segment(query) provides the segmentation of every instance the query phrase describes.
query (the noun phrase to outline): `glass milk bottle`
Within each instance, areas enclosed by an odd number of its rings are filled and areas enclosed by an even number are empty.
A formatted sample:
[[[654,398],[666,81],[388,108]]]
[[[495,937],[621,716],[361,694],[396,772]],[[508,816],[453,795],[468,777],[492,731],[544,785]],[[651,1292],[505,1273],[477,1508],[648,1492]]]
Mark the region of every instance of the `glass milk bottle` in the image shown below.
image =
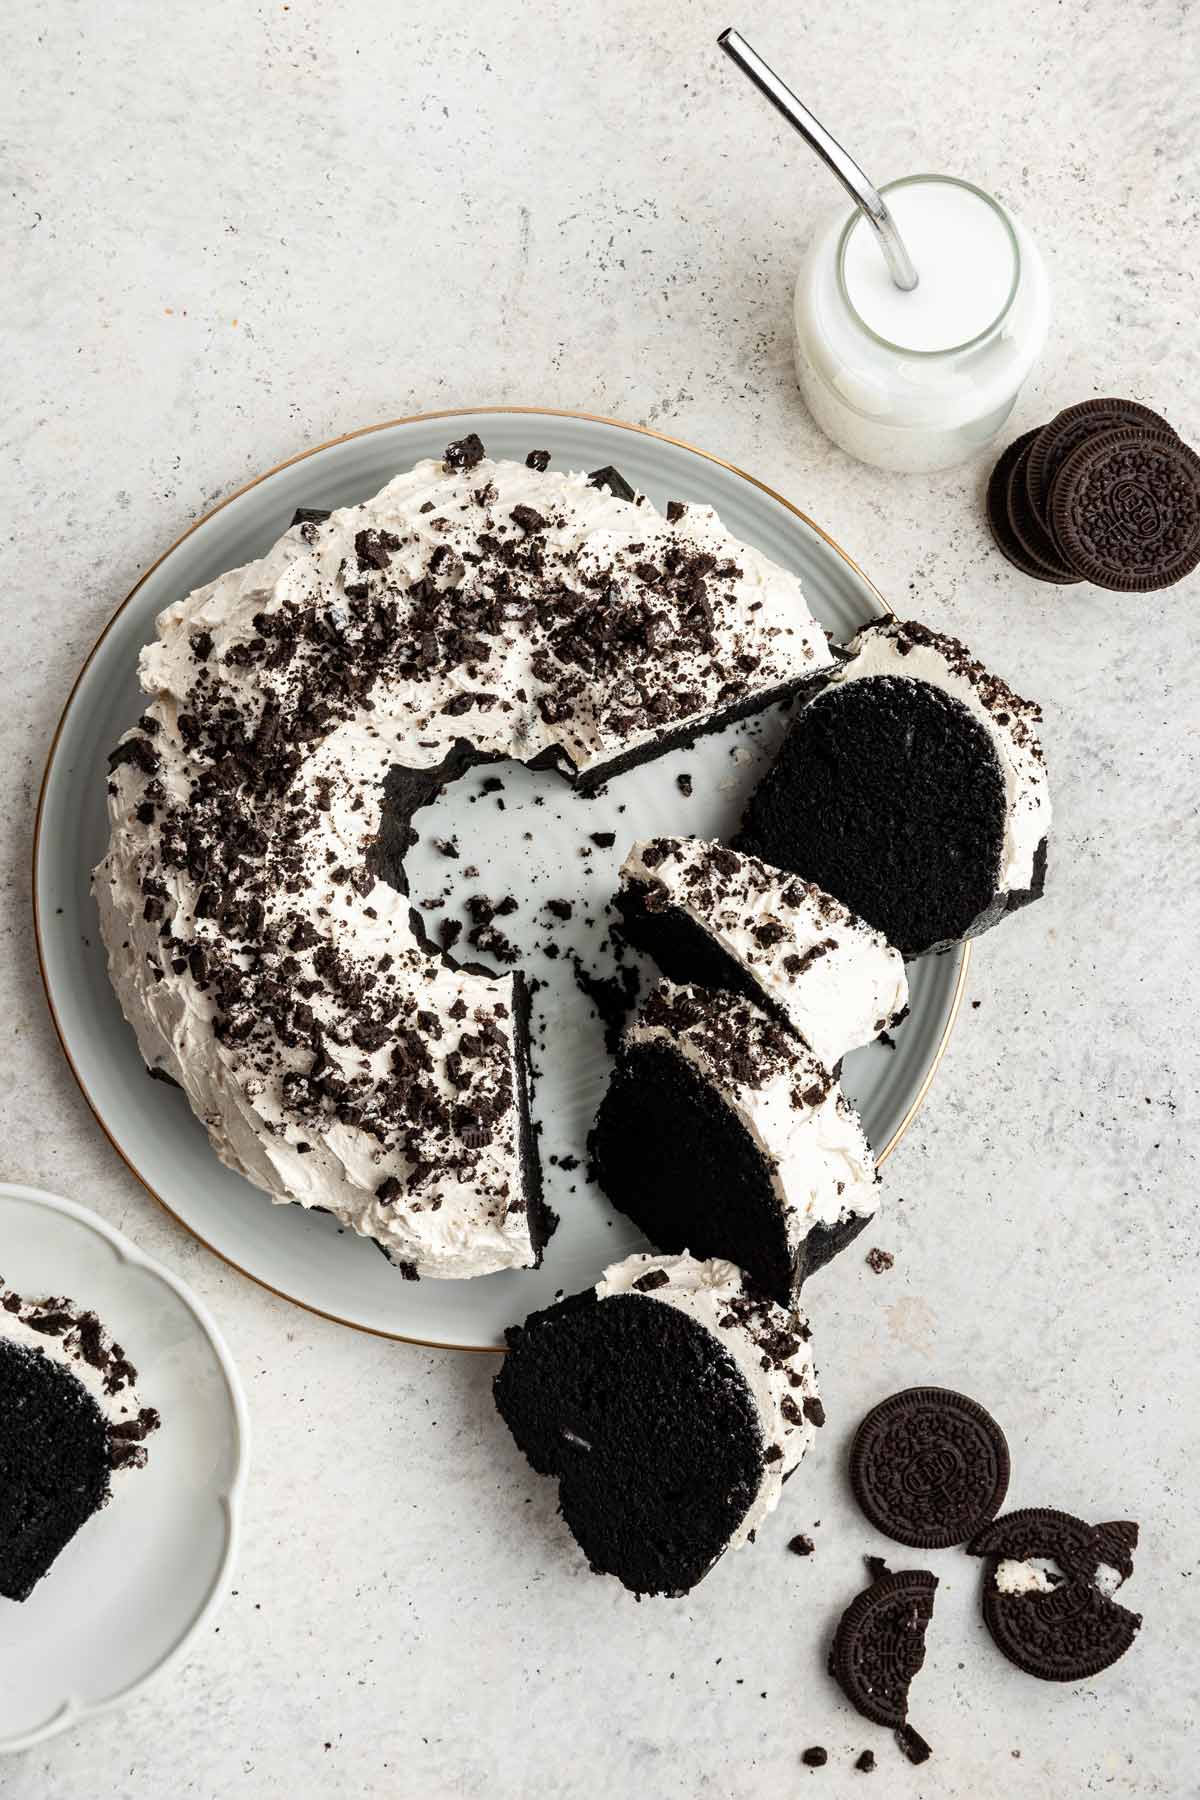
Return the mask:
[[[880,188],[920,279],[909,292],[894,282],[871,224],[857,208],[845,209],[814,234],[799,276],[793,305],[796,372],[804,400],[819,428],[856,459],[882,468],[908,472],[936,470],[962,462],[986,446],[1002,426],[1045,341],[1050,315],[1049,282],[1039,252],[1022,223],[976,186],[949,176],[919,174]]]

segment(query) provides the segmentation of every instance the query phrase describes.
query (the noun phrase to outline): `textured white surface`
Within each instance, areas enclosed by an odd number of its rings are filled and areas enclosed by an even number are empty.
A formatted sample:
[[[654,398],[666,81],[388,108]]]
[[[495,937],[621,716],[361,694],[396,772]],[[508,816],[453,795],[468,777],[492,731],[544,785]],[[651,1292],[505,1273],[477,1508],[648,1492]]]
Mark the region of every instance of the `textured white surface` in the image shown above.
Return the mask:
[[[812,431],[792,386],[788,309],[801,238],[833,198],[828,177],[713,51],[724,16],[685,1],[461,9],[343,5],[40,7],[18,0],[7,33],[4,325],[5,654],[2,1172],[91,1204],[195,1284],[224,1327],[249,1389],[257,1449],[237,1591],[188,1665],[126,1710],[3,1766],[5,1800],[186,1796],[660,1796],[878,1793],[978,1799],[1093,1793],[1182,1796],[1195,1784],[1187,1646],[1197,1635],[1195,1412],[1197,976],[1180,938],[1198,931],[1196,687],[1200,582],[1145,600],[1026,582],[991,550],[980,511],[986,464],[906,479],[856,467]],[[45,1017],[31,951],[27,874],[33,798],[53,724],[82,655],[137,574],[198,512],[253,474],[312,442],[387,415],[498,399],[577,407],[637,419],[726,455],[793,498],[850,548],[898,606],[954,632],[1044,708],[1058,831],[1049,897],[978,944],[967,1006],[930,1104],[889,1167],[884,1217],[866,1236],[896,1253],[895,1269],[876,1278],[855,1248],[815,1281],[809,1297],[829,1424],[752,1551],[724,1561],[686,1601],[638,1604],[588,1573],[490,1409],[491,1358],[428,1354],[339,1330],[269,1299],[184,1237],[119,1166],[75,1091]],[[977,179],[1017,208],[1044,248],[1056,290],[1056,325],[1006,436],[1091,393],[1130,393],[1200,441],[1196,268],[1200,267],[1195,20],[1180,6],[990,7],[966,15],[948,0],[784,12],[750,0],[736,22],[842,132],[877,178],[932,166]],[[919,1771],[843,1703],[822,1669],[831,1624],[862,1580],[861,1551],[888,1552],[846,1500],[840,1454],[864,1408],[907,1381],[946,1381],[995,1408],[1013,1444],[1012,1502],[1142,1521],[1144,1542],[1125,1594],[1147,1624],[1125,1661],[1079,1690],[1034,1683],[998,1658],[977,1616],[978,1565],[953,1551],[927,1557],[943,1581],[913,1714],[937,1755]],[[852,1757],[870,1743],[881,1765],[864,1789]],[[819,1741],[831,1763],[810,1774],[798,1756]],[[794,1531],[815,1537],[811,1559],[785,1553]]]

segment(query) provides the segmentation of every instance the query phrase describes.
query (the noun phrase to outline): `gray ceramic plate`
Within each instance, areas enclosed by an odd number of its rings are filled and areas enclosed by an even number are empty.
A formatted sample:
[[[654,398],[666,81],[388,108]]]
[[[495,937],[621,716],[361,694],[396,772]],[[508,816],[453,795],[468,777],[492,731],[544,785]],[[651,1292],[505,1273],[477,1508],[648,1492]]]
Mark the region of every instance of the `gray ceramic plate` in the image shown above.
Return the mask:
[[[539,1272],[507,1273],[470,1281],[404,1283],[371,1244],[340,1233],[330,1218],[278,1206],[220,1164],[180,1094],[148,1079],[108,983],[88,881],[105,844],[105,755],[141,710],[134,666],[159,611],[202,583],[265,552],[300,506],[329,507],[364,500],[418,458],[440,454],[448,440],[477,429],[492,455],[522,459],[531,447],[548,449],[559,469],[615,465],[660,507],[671,497],[712,504],[733,532],[801,575],[812,610],[839,641],[886,608],[883,598],[845,553],[793,506],[745,474],[686,445],[616,422],[532,409],[497,409],[399,420],[326,444],[270,472],[199,521],[139,582],[96,645],[67,704],[44,780],[35,848],[35,903],[39,956],[52,1012],[75,1077],[115,1147],[152,1193],[197,1237],[240,1270],[287,1298],[355,1327],[417,1341],[473,1349],[497,1348],[505,1326],[551,1298],[593,1283],[602,1267],[643,1244],[626,1219],[614,1215],[577,1166],[608,1068],[597,1017],[572,977],[572,949],[591,973],[605,974],[603,909],[627,846],[636,838],[672,830],[719,837],[732,828],[746,793],[780,734],[778,714],[716,736],[615,781],[600,799],[579,801],[555,776],[509,769],[503,795],[483,795],[481,775],[468,776],[417,821],[426,827],[409,863],[414,893],[453,910],[472,891],[520,896],[522,905],[505,924],[539,980],[536,1100],[550,1199],[563,1218]],[[912,967],[912,1011],[891,1049],[875,1045],[848,1058],[844,1078],[876,1150],[886,1155],[912,1119],[940,1059],[960,1000],[967,961],[967,950]],[[539,903],[550,895],[575,901],[572,925],[552,937]],[[429,840],[456,834],[465,852],[457,865],[435,855]],[[609,852],[590,845],[590,833],[612,831],[617,841]],[[681,795],[677,775],[693,776],[693,797]],[[471,863],[481,871],[474,884],[460,872]],[[817,1282],[837,1281],[836,1263]]]

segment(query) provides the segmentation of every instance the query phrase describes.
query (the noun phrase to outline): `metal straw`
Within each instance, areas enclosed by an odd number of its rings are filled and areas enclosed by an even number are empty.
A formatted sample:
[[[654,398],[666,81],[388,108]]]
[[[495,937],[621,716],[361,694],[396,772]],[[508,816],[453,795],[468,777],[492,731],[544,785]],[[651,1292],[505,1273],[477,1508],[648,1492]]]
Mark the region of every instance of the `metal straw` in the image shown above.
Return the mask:
[[[723,30],[717,40],[722,49],[826,163],[875,230],[895,285],[906,292],[916,288],[919,277],[885,201],[859,166],[735,29]]]

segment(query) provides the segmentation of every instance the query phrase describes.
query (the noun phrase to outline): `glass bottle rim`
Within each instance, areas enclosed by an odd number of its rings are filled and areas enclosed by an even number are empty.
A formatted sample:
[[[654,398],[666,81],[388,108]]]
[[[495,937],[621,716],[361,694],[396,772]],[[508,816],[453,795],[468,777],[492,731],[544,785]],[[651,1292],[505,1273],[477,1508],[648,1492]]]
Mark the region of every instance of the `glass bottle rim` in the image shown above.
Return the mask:
[[[850,296],[845,277],[844,267],[846,250],[851,231],[862,222],[862,215],[856,207],[847,220],[840,236],[837,255],[837,280],[840,296],[854,323],[877,344],[900,355],[930,359],[955,356],[981,343],[997,331],[1012,308],[1020,283],[1022,271],[1020,247],[1012,222],[1004,209],[996,199],[975,184],[958,177],[933,172],[902,177],[881,186],[878,191],[885,196],[897,189],[909,186],[936,183],[960,187],[975,195],[989,206],[1002,223],[1011,247],[1013,259],[1013,277],[1008,293],[1000,309],[990,322],[970,338],[956,344],[928,350],[923,350],[896,343],[877,332],[863,319]]]

